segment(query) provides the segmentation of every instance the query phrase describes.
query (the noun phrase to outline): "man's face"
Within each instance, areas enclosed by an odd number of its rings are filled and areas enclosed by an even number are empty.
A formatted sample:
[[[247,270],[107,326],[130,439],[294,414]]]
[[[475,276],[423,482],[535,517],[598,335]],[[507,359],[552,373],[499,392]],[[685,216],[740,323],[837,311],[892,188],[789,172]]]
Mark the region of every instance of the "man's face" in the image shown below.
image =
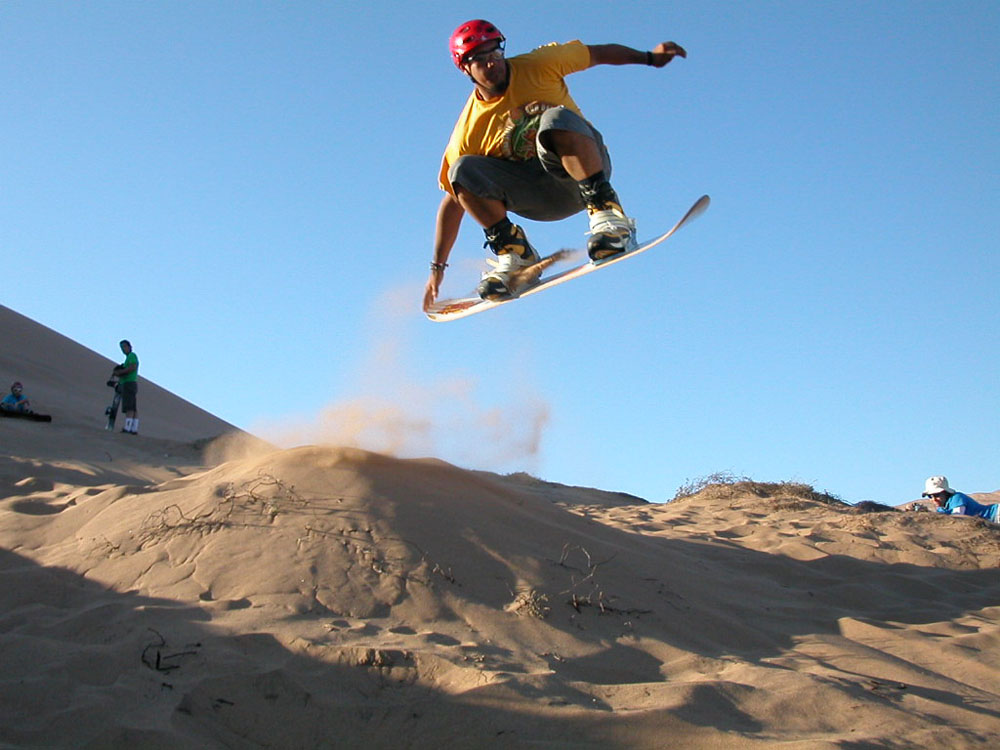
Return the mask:
[[[938,506],[943,506],[946,502],[948,497],[947,493],[942,492],[931,495],[931,497]]]
[[[122,352],[127,355],[131,350],[131,349],[130,345],[125,343],[121,343],[120,346]]]
[[[474,82],[489,91],[499,93],[503,91],[507,81],[507,63],[504,57],[503,43],[495,40],[484,43],[477,47],[463,59],[462,69],[473,78]]]

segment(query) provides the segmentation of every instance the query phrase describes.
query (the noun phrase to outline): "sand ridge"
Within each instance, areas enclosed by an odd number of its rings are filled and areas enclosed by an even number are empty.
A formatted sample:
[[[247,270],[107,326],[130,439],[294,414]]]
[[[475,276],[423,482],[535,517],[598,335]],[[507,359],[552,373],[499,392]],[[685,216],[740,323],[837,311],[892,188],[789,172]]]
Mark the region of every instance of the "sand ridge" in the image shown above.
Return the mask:
[[[400,460],[353,449],[308,447],[255,456],[141,488],[122,486],[48,503],[52,513],[23,512],[31,493],[2,501],[3,653],[21,653],[0,687],[7,713],[7,743],[57,744],[71,736],[118,747],[134,740],[175,747],[187,742],[322,747],[335,727],[348,732],[346,746],[389,746],[404,731],[414,746],[513,746],[538,740],[557,746],[655,747],[666,730],[692,747],[756,745],[794,737],[814,748],[855,736],[859,742],[945,742],[950,746],[986,747],[997,729],[998,584],[994,581],[1000,534],[985,525],[913,511],[867,514],[801,499],[733,495],[723,501],[714,489],[664,506],[563,503],[523,489],[523,482],[463,470],[434,460]],[[15,720],[25,695],[50,695],[34,725]]]

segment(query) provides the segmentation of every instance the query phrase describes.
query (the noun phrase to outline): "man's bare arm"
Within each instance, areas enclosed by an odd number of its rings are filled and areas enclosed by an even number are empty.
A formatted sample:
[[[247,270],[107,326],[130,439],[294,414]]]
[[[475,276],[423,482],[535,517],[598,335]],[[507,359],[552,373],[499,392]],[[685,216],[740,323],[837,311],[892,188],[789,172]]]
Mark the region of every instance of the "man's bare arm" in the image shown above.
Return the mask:
[[[436,222],[434,247],[431,271],[426,285],[423,306],[425,311],[436,300],[450,253],[457,238],[464,214],[464,210],[455,198],[446,192],[439,206]]]
[[[591,57],[591,66],[602,65],[617,65],[636,64],[651,65],[655,67],[665,67],[675,56],[686,57],[688,53],[680,46],[673,42],[662,42],[649,51],[639,50],[619,44],[588,45]]]

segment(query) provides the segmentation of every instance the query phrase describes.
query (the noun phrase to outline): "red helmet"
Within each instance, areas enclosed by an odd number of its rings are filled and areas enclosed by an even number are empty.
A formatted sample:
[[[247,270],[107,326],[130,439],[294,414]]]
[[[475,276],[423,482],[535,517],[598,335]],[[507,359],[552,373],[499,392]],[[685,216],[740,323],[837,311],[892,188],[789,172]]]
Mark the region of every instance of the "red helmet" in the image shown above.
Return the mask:
[[[451,35],[449,45],[455,65],[461,69],[463,58],[476,47],[486,42],[494,40],[505,41],[505,36],[491,23],[481,19],[467,21],[460,25]]]

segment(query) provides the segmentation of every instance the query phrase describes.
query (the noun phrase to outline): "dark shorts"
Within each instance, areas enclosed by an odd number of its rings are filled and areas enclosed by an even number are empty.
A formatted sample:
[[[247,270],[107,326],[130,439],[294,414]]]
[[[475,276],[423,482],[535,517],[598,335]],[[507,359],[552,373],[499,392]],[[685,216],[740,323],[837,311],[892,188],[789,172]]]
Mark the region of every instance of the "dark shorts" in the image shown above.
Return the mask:
[[[611,177],[611,160],[600,133],[583,118],[565,107],[555,107],[542,113],[536,141],[538,157],[524,161],[513,161],[494,157],[465,155],[459,158],[449,169],[449,179],[453,185],[460,185],[475,195],[502,201],[509,211],[529,219],[539,221],[553,221],[562,219],[577,213],[585,208],[577,183],[564,169],[558,156],[544,148],[542,141],[545,130],[567,130],[584,134],[595,140],[603,158],[605,175]]]
[[[137,410],[136,406],[137,400],[137,382],[126,382],[121,384],[121,412],[132,412]]]

